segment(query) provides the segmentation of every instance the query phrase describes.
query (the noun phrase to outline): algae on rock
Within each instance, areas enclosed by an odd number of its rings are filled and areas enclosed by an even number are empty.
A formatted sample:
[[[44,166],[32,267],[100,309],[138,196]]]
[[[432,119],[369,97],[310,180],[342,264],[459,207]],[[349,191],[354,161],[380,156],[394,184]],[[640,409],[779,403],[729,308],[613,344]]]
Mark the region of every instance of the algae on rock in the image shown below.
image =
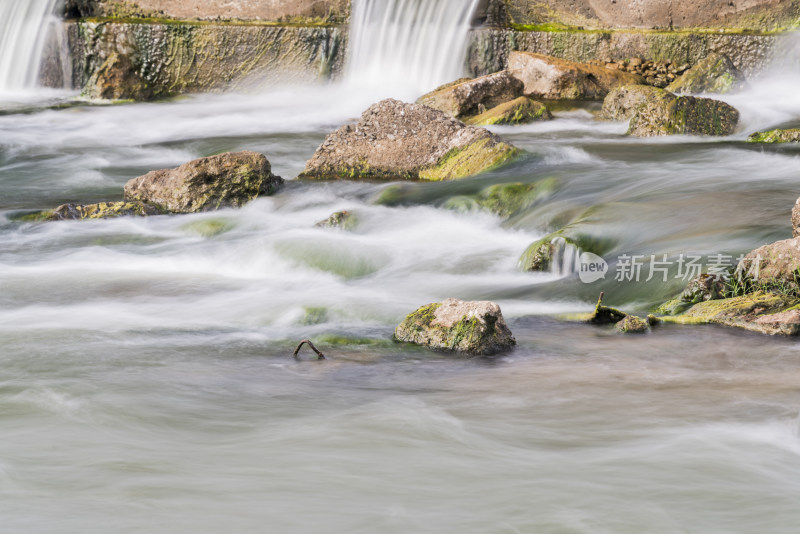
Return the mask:
[[[446,299],[445,301],[426,305],[409,314],[395,330],[394,339],[403,342],[408,342],[440,350],[479,355],[489,355],[510,350],[517,343],[506,324],[499,306],[495,303],[486,301],[467,302],[456,299]]]

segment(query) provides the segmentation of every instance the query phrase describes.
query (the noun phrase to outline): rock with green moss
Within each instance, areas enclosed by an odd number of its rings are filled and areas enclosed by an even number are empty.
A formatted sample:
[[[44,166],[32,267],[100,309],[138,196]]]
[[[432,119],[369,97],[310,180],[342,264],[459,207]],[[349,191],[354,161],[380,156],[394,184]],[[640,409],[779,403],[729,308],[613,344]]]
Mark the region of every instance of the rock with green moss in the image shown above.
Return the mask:
[[[739,112],[731,106],[723,102],[711,99],[686,96],[677,97],[668,93],[671,97],[648,101],[637,107],[629,124],[628,135],[644,137],[671,135],[691,135],[726,136],[735,133],[739,119]]]
[[[622,333],[628,334],[645,333],[650,332],[650,327],[647,321],[636,316],[630,315],[626,315],[623,319],[617,322],[615,326],[616,330]]]
[[[490,186],[471,196],[459,196],[448,199],[444,206],[445,208],[463,212],[480,209],[489,211],[503,218],[508,218],[518,213],[549,196],[556,187],[557,182],[553,177],[532,183],[522,183],[498,184]]]
[[[240,207],[258,196],[274,194],[282,185],[284,180],[272,174],[270,164],[262,154],[245,151],[234,153],[227,153],[191,161],[177,168],[153,171],[143,176],[130,180],[125,186],[125,198],[130,201],[138,201],[154,205],[172,213],[188,213],[209,211],[230,207]]]
[[[690,305],[705,301],[721,299],[725,297],[726,285],[726,281],[720,276],[712,274],[704,273],[690,281],[679,299]]]
[[[314,227],[321,228],[339,228],[345,230],[351,230],[356,226],[357,222],[355,215],[347,210],[334,213],[326,219],[316,223]]]
[[[503,317],[500,308],[496,303],[485,301],[475,301],[469,302],[456,299],[448,299],[442,302],[426,305],[413,312],[396,328],[394,335],[395,340],[417,344],[435,349],[475,355],[481,354],[488,355],[507,351],[514,347],[516,342]]]
[[[667,87],[668,91],[678,94],[692,94],[709,93],[726,94],[741,89],[745,84],[744,76],[734,65],[728,57],[722,54],[711,54],[684,73]]]
[[[524,83],[523,95],[548,100],[601,100],[613,89],[620,86],[642,83],[643,79],[637,75],[586,63],[581,63],[524,51],[512,51],[508,58],[508,69],[512,75]]]
[[[502,104],[501,104],[475,116],[463,119],[466,124],[478,126],[505,125],[520,125],[538,121],[551,120],[553,117],[550,111],[546,105],[529,97],[523,96]]]
[[[519,268],[524,271],[551,271],[560,272],[565,271],[570,266],[564,264],[571,259],[577,259],[582,252],[589,252],[601,256],[609,251],[614,245],[613,240],[582,234],[572,233],[567,229],[563,229],[546,236],[530,245],[519,259]]]
[[[316,180],[357,179],[378,180],[428,180],[432,181],[451,180],[475,175],[506,164],[518,156],[520,151],[487,130],[466,125],[442,112],[421,105],[405,103],[388,98],[372,106],[365,111],[357,124],[348,124],[330,134],[308,162],[299,178]]]
[[[747,141],[751,143],[795,143],[800,142],[800,128],[795,128],[791,129],[776,129],[768,131],[752,133],[748,138]]]
[[[141,202],[124,202],[104,202],[92,204],[82,205],[71,203],[62,205],[51,212],[43,212],[43,219],[55,221],[63,220],[102,219],[129,216],[151,216],[164,214],[165,211],[155,206]]]
[[[742,328],[753,331],[773,335],[777,334],[790,335],[797,335],[800,331],[800,317],[797,313],[800,300],[796,297],[770,292],[758,291],[742,296],[719,300],[714,300],[698,303],[682,314],[673,318],[669,318],[669,322],[677,322],[707,324],[718,324]]]
[[[522,95],[523,84],[506,70],[473,79],[460,80],[440,87],[418,99],[417,103],[443,112],[452,117],[461,118],[477,115],[488,109],[512,100]]]

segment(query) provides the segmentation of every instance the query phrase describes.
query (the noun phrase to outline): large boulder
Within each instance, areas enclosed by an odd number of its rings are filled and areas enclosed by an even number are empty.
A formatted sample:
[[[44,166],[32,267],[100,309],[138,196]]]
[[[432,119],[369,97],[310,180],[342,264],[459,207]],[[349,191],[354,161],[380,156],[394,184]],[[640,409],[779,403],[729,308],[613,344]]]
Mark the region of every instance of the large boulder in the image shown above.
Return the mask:
[[[192,161],[173,169],[157,170],[129,181],[124,188],[126,200],[143,202],[173,213],[188,213],[209,211],[229,207],[240,207],[260,195],[271,195],[284,183],[282,179],[272,174],[270,163],[262,154],[246,151],[234,153],[225,153]]]
[[[686,96],[678,97],[668,92],[663,98],[648,99],[637,107],[629,124],[628,134],[641,137],[672,135],[693,135],[724,136],[733,134],[738,124],[739,112],[731,106],[723,102],[711,99]]]
[[[755,132],[748,137],[747,141],[751,143],[771,143],[775,144],[784,143],[791,143],[800,142],[800,128],[793,128],[791,129],[777,129],[761,132]]]
[[[679,94],[689,94],[710,93],[725,94],[742,88],[745,83],[744,75],[738,70],[727,56],[720,54],[711,54],[686,72],[666,87],[668,91]]]
[[[451,180],[477,174],[499,166],[516,157],[520,151],[485,129],[466,125],[440,111],[421,105],[404,103],[397,100],[388,99],[375,104],[366,110],[357,124],[344,126],[329,135],[307,164],[299,178],[323,180],[348,179],[397,180]]]
[[[460,118],[478,114],[488,109],[522,96],[523,84],[506,70],[473,79],[463,79],[440,87],[418,99],[417,103],[443,112],[453,117]]]
[[[643,83],[643,78],[634,74],[590,64],[575,62],[528,52],[513,51],[509,54],[508,69],[513,76],[524,83],[524,95],[536,98],[558,100],[601,100],[613,89],[620,86]]]
[[[513,100],[506,102],[475,116],[463,119],[465,123],[477,126],[506,125],[518,125],[545,120],[551,120],[553,117],[546,105],[529,97],[522,96]]]
[[[440,303],[435,303],[424,306],[409,315],[405,319],[395,330],[394,337],[397,341],[412,343],[436,349],[471,354],[493,354],[509,350],[517,343],[504,320],[500,308],[496,303],[485,301],[466,302],[458,299],[448,299]]]

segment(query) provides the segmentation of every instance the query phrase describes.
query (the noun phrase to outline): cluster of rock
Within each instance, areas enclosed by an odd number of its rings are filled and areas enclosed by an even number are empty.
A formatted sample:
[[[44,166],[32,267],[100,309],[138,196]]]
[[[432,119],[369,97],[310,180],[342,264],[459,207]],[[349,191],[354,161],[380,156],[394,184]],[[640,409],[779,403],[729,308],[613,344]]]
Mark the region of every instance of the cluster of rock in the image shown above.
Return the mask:
[[[779,241],[758,248],[746,254],[730,277],[708,274],[704,274],[692,281],[680,296],[662,305],[658,311],[666,315],[660,319],[667,322],[717,324],[737,327],[766,334],[800,335],[800,198],[792,213],[793,238]]]
[[[157,170],[129,181],[124,188],[124,201],[83,205],[65,204],[49,212],[42,213],[41,218],[52,220],[79,219],[94,219],[124,216],[148,216],[166,214],[183,214],[209,211],[232,207],[240,207],[259,196],[273,195],[283,184],[283,178],[272,174],[270,163],[264,155],[254,152],[244,151],[235,153],[226,153],[191,161],[174,169]]]
[[[671,60],[661,61],[646,61],[640,58],[636,57],[620,61],[605,60],[601,65],[612,70],[619,70],[635,74],[641,76],[647,84],[663,88],[670,84],[690,68],[689,64],[675,65]]]

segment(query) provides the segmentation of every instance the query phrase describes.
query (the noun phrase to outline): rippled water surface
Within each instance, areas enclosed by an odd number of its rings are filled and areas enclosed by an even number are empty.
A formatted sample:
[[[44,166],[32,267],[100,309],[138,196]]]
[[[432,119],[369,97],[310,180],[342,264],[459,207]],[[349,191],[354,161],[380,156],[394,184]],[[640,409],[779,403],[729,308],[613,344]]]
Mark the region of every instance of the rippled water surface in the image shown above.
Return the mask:
[[[528,152],[508,168],[455,183],[406,185],[290,182],[282,192],[239,209],[196,215],[43,224],[18,221],[17,215],[66,203],[118,200],[127,179],[222,151],[248,149],[265,153],[277,174],[293,179],[327,133],[381,97],[334,86],[249,95],[204,96],[151,104],[54,108],[27,102],[0,115],[0,519],[0,530],[10,532],[280,532],[795,533],[800,519],[800,441],[798,437],[800,344],[716,327],[666,327],[636,339],[558,318],[589,310],[601,289],[612,304],[643,313],[681,289],[683,281],[618,284],[612,277],[595,283],[517,270],[517,260],[530,243],[565,224],[608,242],[607,260],[623,255],[740,254],[772,240],[790,237],[789,213],[797,195],[798,148],[745,145],[745,136],[758,128],[800,122],[800,105],[792,80],[772,80],[728,99],[742,111],[743,129],[730,139],[627,139],[624,124],[597,122],[591,108],[559,112],[555,121],[495,131]],[[392,328],[415,307],[447,297],[495,300],[501,305],[519,346],[503,357],[464,359],[391,343]],[[452,196],[474,194],[490,184],[548,180],[555,185],[550,195],[507,221],[483,212],[447,209]],[[315,228],[314,223],[339,210],[351,210],[358,220],[353,232]],[[324,362],[291,359],[296,342],[310,336],[330,358]]]

